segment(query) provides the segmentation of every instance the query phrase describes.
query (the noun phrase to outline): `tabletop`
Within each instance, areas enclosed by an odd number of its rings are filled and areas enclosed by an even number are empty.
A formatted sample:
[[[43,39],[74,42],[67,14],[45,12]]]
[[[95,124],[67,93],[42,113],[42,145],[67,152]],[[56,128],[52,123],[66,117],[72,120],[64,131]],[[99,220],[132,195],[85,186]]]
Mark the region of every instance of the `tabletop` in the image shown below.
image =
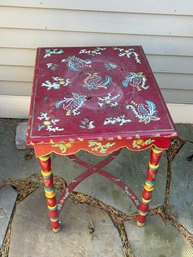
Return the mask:
[[[176,135],[176,130],[165,103],[148,62],[143,50],[141,46],[116,46],[111,47],[95,47],[41,48],[37,49],[34,79],[29,117],[29,123],[27,139],[27,144],[43,144],[52,142],[56,143],[65,142],[69,140],[91,140],[115,138],[152,137],[172,137]]]

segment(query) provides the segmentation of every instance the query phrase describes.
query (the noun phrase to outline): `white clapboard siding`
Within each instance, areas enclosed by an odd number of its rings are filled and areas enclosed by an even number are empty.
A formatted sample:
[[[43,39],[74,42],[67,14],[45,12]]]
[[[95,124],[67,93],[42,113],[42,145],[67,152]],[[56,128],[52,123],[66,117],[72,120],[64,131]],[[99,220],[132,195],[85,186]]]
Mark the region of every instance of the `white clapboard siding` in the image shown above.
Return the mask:
[[[166,102],[173,103],[178,103],[177,99],[183,98],[184,100],[184,104],[188,104],[192,102],[193,96],[193,90],[184,90],[168,89],[161,89],[161,91],[163,95]],[[193,113],[192,114],[193,116]]]
[[[125,1],[103,0],[94,1],[90,0],[59,0],[55,1],[49,0],[30,0],[26,1],[22,0],[0,0],[0,117],[18,117],[27,118],[29,101],[32,85],[34,64],[36,48],[41,47],[96,46],[114,45],[112,46],[131,45],[142,45],[166,101],[166,102],[175,104],[169,106],[175,120],[179,122],[178,115],[184,118],[176,104],[182,104],[180,108],[186,108],[184,104],[193,104],[193,0],[160,0],[156,1],[150,0],[145,1],[139,0],[134,1],[130,0]],[[4,107],[9,105],[9,109]]]
[[[128,32],[132,34],[144,34],[180,36],[193,36],[193,20],[192,16],[158,15],[154,14],[122,13],[116,13],[116,14],[108,12],[95,12],[93,17],[93,11],[65,10],[42,9],[28,8],[22,8],[0,7],[1,19],[1,26],[6,27],[26,29],[30,29],[70,31],[95,32],[110,33],[127,34]]]
[[[1,81],[16,81],[31,82],[33,78],[33,69],[32,67],[18,66],[5,66],[1,65],[0,68],[0,75]]]
[[[29,96],[31,95],[32,87],[32,82],[19,81],[15,81],[3,80],[5,81],[0,81],[0,95],[7,95],[24,96]]]
[[[179,15],[177,14],[186,15],[193,15],[193,4],[192,0],[183,0],[183,4],[181,0],[169,0],[171,1],[166,0],[158,1],[150,0],[146,0],[144,4],[142,1],[131,1],[121,0],[117,1],[109,0],[99,0],[95,1],[89,0],[59,0],[55,1],[51,0],[27,0],[29,1],[21,0],[14,1],[12,0],[0,0],[0,6],[21,7],[32,7],[39,8],[56,9],[81,10],[98,11],[105,12],[103,11],[116,12],[146,13],[168,14]]]
[[[161,73],[154,73],[156,79],[158,83],[158,84],[161,88],[175,90],[173,89],[184,90],[192,90],[193,92],[193,76],[190,74],[181,74]],[[180,99],[186,100],[187,99],[180,98],[176,98],[177,103],[179,100]]]
[[[29,66],[33,67],[35,62],[35,58],[36,50],[29,49],[25,49],[7,48],[0,48],[0,51],[1,65],[14,66]]]
[[[106,33],[108,34],[100,33],[87,32],[71,31],[59,31],[39,30],[35,30],[4,28],[0,28],[0,32],[1,38],[0,43],[0,47],[16,48],[27,49],[34,49],[40,46],[45,47],[51,46],[55,47],[64,46],[91,46],[114,45],[112,46],[121,45],[142,45],[144,49],[146,54],[172,55],[189,56],[193,56],[193,38],[189,37],[175,37],[156,35],[134,35],[128,32],[128,34],[120,34]]]

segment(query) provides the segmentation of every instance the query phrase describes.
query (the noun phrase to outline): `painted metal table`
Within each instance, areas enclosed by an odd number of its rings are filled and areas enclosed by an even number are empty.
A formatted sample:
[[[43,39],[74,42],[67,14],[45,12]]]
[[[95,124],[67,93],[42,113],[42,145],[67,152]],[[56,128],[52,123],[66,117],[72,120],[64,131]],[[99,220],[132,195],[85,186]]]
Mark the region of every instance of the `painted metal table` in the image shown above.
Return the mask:
[[[92,174],[97,173],[109,179],[123,189],[139,211],[137,223],[140,227],[144,224],[148,211],[157,172],[162,151],[169,147],[171,139],[177,135],[176,130],[142,48],[138,46],[123,46],[125,47],[51,48],[39,48],[37,51],[34,80],[31,101],[27,139],[28,144],[34,145],[35,153],[40,162],[52,230],[56,232],[61,228],[58,217],[67,197],[80,182]],[[116,157],[123,147],[133,151],[140,151],[152,147],[143,194],[141,202],[133,191],[117,178],[101,169]],[[50,156],[52,152],[66,156],[88,169],[70,183],[58,200],[56,199],[51,168],[51,161]],[[77,158],[75,154],[82,149],[96,155],[109,155],[106,159],[96,165],[92,166]]]

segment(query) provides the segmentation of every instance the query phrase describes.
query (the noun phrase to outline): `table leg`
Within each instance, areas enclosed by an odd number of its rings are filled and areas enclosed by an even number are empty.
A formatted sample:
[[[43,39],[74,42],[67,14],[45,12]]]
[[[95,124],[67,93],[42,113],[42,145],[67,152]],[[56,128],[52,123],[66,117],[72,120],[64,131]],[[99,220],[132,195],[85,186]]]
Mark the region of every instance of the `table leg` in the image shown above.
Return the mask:
[[[51,223],[51,227],[54,232],[58,232],[60,229],[59,217],[57,207],[57,201],[55,195],[55,190],[53,182],[53,174],[51,168],[51,161],[50,156],[42,156],[44,157],[39,157],[39,159],[41,167],[41,173],[43,178],[44,184],[44,188],[46,199],[47,205]]]
[[[143,192],[142,195],[142,200],[139,207],[139,213],[137,219],[137,225],[141,227],[142,226],[144,225],[149,208],[149,204],[151,200],[152,194],[153,189],[154,191],[155,178],[158,171],[159,163],[161,156],[163,150],[159,149],[153,146],[150,155],[150,160],[149,165],[147,171],[146,179]]]

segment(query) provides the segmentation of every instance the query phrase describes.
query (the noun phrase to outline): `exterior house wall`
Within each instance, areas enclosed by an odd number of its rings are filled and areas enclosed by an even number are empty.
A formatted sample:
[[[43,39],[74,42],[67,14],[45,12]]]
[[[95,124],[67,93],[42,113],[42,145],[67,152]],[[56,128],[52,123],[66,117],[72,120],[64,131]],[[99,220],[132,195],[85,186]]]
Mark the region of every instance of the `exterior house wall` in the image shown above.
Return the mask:
[[[26,118],[28,114],[29,102],[32,87],[33,71],[36,48],[41,47],[79,46],[112,45],[116,46],[121,45],[142,45],[146,54],[166,102],[174,104],[169,106],[173,112],[175,104],[193,104],[193,1],[189,0],[182,1],[180,0],[161,0],[155,1],[151,0],[143,1],[121,0],[117,1],[109,0],[100,0],[96,1],[88,0],[59,0],[55,1],[49,0],[44,0],[40,1],[34,0],[8,0],[6,1],[0,0],[0,117],[13,117]],[[188,106],[191,110],[192,105]]]

